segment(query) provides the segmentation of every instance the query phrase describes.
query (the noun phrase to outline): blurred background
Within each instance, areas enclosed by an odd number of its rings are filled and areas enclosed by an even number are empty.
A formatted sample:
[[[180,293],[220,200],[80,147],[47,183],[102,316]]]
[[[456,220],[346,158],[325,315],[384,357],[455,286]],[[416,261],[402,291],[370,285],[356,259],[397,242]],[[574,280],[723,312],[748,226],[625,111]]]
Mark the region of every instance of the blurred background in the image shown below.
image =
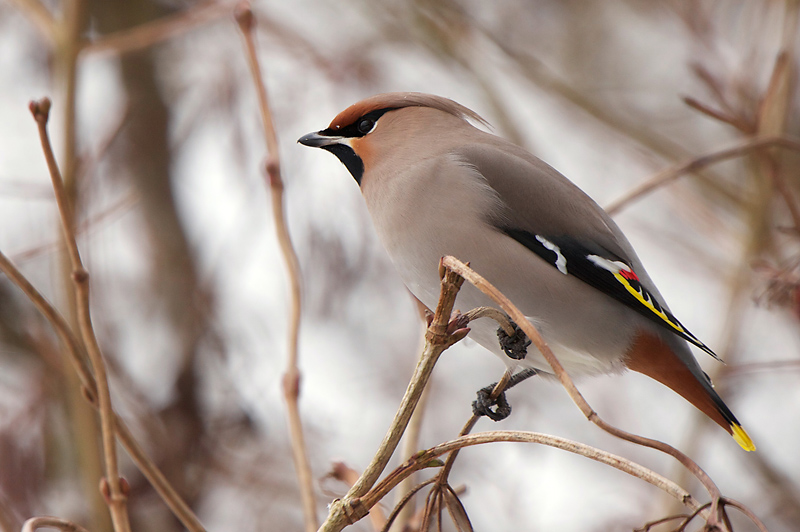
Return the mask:
[[[800,530],[800,334],[800,154],[796,148],[749,149],[751,138],[800,135],[797,97],[798,0],[667,1],[581,0],[255,1],[259,52],[280,141],[289,227],[300,257],[304,285],[300,351],[303,414],[320,515],[348,486],[324,477],[336,459],[360,471],[367,465],[394,414],[418,356],[423,329],[415,307],[377,240],[354,180],[334,157],[295,144],[300,135],[323,128],[343,107],[378,92],[413,90],[448,96],[482,114],[498,134],[524,146],[560,170],[605,207],[665,169],[736,146],[731,158],[682,177],[616,210],[614,214],[678,318],[727,361],[724,366],[697,351],[699,360],[759,448],[748,454],[674,393],[640,375],[598,378],[577,383],[600,416],[626,430],[664,440],[693,456],[726,494],[751,508],[773,532]],[[0,22],[0,247],[67,317],[72,315],[57,212],[28,101],[47,95],[54,101],[49,130],[76,209],[82,253],[91,276],[94,325],[109,366],[114,406],[209,530],[300,530],[302,519],[280,385],[286,354],[288,289],[262,173],[265,150],[255,93],[230,1],[1,0]],[[112,530],[96,485],[102,474],[98,424],[51,329],[17,288],[3,276],[0,280],[0,530],[15,531],[30,516],[50,514],[73,520],[96,532]],[[463,500],[476,530],[630,530],[684,509],[648,484],[579,457],[535,445],[493,444],[462,452],[451,479],[467,487]],[[557,384],[532,379],[509,393],[515,412],[500,424],[483,419],[475,430],[530,430],[568,437],[631,458],[677,481],[705,503],[707,495],[673,460],[614,439],[588,423]],[[434,374],[419,446],[425,448],[455,437],[469,415],[475,390],[499,379],[505,365],[467,339],[445,353]],[[131,486],[129,505],[134,531],[182,529],[123,452],[122,469]],[[735,531],[755,529],[732,510]],[[372,530],[365,520],[351,530]]]

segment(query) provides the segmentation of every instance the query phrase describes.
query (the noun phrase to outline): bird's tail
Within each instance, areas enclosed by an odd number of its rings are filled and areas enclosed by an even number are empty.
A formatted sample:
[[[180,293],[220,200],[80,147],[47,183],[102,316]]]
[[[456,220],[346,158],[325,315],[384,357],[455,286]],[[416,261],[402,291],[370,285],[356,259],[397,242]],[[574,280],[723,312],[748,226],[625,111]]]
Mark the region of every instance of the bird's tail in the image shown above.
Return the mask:
[[[626,365],[630,369],[648,376],[668,387],[680,395],[731,434],[736,442],[746,451],[755,451],[756,448],[752,440],[733,414],[713,388],[710,381],[698,367],[693,372],[669,344],[657,335],[649,333],[639,334],[629,351]],[[692,356],[690,363],[697,365]]]

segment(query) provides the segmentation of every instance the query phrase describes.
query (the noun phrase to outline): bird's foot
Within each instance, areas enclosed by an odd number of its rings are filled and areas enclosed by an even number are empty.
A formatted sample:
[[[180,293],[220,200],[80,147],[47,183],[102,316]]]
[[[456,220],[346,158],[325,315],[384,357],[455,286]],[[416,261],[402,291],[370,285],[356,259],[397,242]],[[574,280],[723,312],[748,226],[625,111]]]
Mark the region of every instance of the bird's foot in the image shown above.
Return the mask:
[[[505,391],[515,386],[521,382],[537,374],[537,370],[531,368],[527,368],[513,375],[509,380],[501,394],[495,400],[491,399],[492,392],[497,385],[497,383],[488,386],[478,390],[476,399],[472,404],[474,416],[487,416],[494,421],[500,421],[508,417],[511,412],[511,406],[505,395]]]
[[[491,399],[491,395],[497,383],[495,383],[478,390],[476,400],[472,402],[473,413],[477,416],[484,416],[488,417],[494,421],[500,421],[508,417],[511,412],[511,407],[506,398],[504,391],[496,399]]]
[[[521,360],[525,358],[527,354],[527,347],[531,344],[531,340],[527,338],[524,332],[515,323],[511,322],[514,332],[513,334],[509,335],[502,326],[498,328],[497,333],[500,345],[506,355],[510,358],[516,360]]]

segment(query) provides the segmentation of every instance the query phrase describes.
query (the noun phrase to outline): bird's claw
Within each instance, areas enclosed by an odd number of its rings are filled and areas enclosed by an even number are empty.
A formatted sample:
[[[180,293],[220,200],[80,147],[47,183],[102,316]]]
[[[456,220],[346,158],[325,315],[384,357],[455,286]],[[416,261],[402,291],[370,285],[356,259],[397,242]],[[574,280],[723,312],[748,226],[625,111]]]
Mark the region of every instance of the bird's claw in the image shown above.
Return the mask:
[[[484,416],[488,417],[494,421],[500,421],[508,417],[511,412],[511,406],[506,399],[505,392],[502,392],[496,399],[492,400],[491,395],[497,383],[478,390],[476,399],[472,404],[474,414],[478,416]]]
[[[531,340],[527,338],[524,332],[516,324],[512,322],[514,333],[510,335],[501,327],[498,328],[497,333],[501,348],[508,357],[515,360],[521,360],[525,358],[527,354],[527,347],[531,344]]]

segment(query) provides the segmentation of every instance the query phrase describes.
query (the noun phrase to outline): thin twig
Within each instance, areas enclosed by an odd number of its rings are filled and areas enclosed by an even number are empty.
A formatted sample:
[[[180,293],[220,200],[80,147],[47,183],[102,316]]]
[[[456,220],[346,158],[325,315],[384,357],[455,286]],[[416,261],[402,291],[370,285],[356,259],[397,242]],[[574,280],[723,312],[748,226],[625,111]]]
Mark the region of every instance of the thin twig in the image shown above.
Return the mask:
[[[54,43],[56,34],[56,23],[52,14],[44,4],[39,0],[11,0],[28,18],[37,28],[44,39],[51,45]]]
[[[511,336],[515,334],[513,324],[506,314],[496,308],[483,306],[472,309],[463,315],[470,321],[481,318],[489,318],[495,320],[507,335]]]
[[[429,467],[430,463],[440,456],[470,446],[501,442],[534,443],[561,449],[610,466],[649,483],[675,498],[693,510],[701,507],[700,503],[687,491],[668,479],[649,469],[627,459],[582,443],[553,435],[523,431],[491,431],[461,436],[456,439],[443,443],[417,454],[392,472],[360,501],[367,507],[378,502],[406,476],[415,471]]]
[[[216,0],[208,0],[181,11],[150,22],[144,23],[129,29],[119,31],[100,37],[84,46],[81,52],[111,52],[122,54],[145,49],[179,35],[204,24],[215,21],[230,13],[230,5]]]
[[[312,474],[307,454],[298,402],[301,376],[298,365],[298,344],[301,310],[301,276],[299,262],[289,234],[284,209],[284,185],[281,175],[278,140],[269,104],[267,91],[263,79],[256,49],[254,31],[255,19],[248,1],[236,5],[235,18],[243,36],[248,64],[255,84],[267,149],[266,172],[271,193],[272,209],[278,240],[286,266],[289,280],[291,301],[289,315],[287,367],[283,379],[284,396],[287,406],[288,421],[292,442],[293,457],[299,481],[305,519],[306,531],[313,532],[318,526]]]
[[[380,532],[388,532],[394,524],[396,519],[400,516],[401,511],[408,507],[408,504],[416,493],[426,486],[431,484],[436,481],[435,477],[427,480],[411,488],[396,504],[394,508],[387,518],[385,526]],[[400,483],[399,486],[408,479],[413,477],[410,475]]]
[[[741,156],[755,150],[773,146],[800,151],[800,139],[787,136],[770,136],[749,139],[729,148],[710,153],[667,168],[637,186],[620,198],[608,205],[605,209],[611,215],[615,214],[635,201],[683,175],[687,173],[698,171],[707,166],[729,159]]]
[[[605,431],[617,437],[643,446],[650,447],[670,455],[686,467],[706,488],[712,499],[712,506],[709,524],[722,527],[720,520],[720,509],[718,504],[721,494],[717,486],[699,465],[686,455],[668,444],[659,441],[625,432],[607,423],[598,416],[578,390],[561,364],[544,341],[536,328],[529,322],[525,316],[511,301],[492,285],[468,266],[453,257],[448,256],[441,260],[443,265],[462,276],[498,304],[523,331],[537,348],[548,363],[573,401],[588,419]]]
[[[512,323],[507,314],[492,307],[478,307],[467,312],[463,315],[471,321],[475,319],[484,318],[490,318],[495,320],[504,330],[509,336],[515,333]],[[437,476],[437,485],[444,486],[448,481],[450,472],[451,472],[460,451],[456,450],[448,455],[445,465]],[[505,390],[513,375],[513,368],[508,368],[494,387],[488,398],[491,401],[497,399]],[[469,434],[480,419],[482,417],[474,413],[460,431],[459,436],[463,436]]]
[[[711,503],[706,503],[693,511],[692,513],[684,517],[681,524],[675,529],[675,532],[685,532],[686,528],[700,513],[711,505]]]
[[[677,515],[673,515],[665,517],[652,521],[646,523],[641,527],[634,530],[634,532],[649,532],[653,527],[672,521],[679,520],[677,519],[684,520],[687,516],[684,514]]]
[[[396,414],[373,459],[358,481],[343,499],[337,499],[331,503],[328,516],[320,528],[320,532],[337,532],[368,514],[370,506],[364,505],[361,499],[372,487],[384,469],[397,446],[441,353],[452,345],[465,337],[470,329],[462,328],[451,330],[457,322],[451,323],[449,319],[454,307],[456,297],[464,278],[448,270],[440,269],[442,276],[441,294],[433,319],[426,333],[426,344]]]
[[[114,414],[112,410],[109,386],[102,354],[91,321],[89,294],[89,275],[83,265],[77,243],[74,225],[75,221],[62,177],[54,156],[47,131],[47,123],[49,116],[50,100],[46,98],[38,102],[31,102],[31,111],[38,126],[39,134],[52,182],[71,265],[76,298],[76,309],[82,338],[91,362],[97,386],[97,397],[100,416],[104,458],[108,491],[106,498],[116,532],[130,532],[130,526],[126,503],[127,496],[123,491],[118,468],[114,422]]]
[[[739,117],[720,110],[715,109],[690,96],[685,96],[683,99],[684,103],[700,112],[724,123],[731,125],[743,133],[752,135],[755,131],[755,125],[744,121]]]
[[[742,504],[734,500],[727,497],[723,497],[723,503],[727,506],[732,506],[740,511],[749,519],[756,525],[760,532],[768,532],[766,527],[762,521],[750,510]]]
[[[100,229],[101,225],[113,221],[127,213],[129,209],[136,205],[140,200],[138,194],[132,192],[116,201],[104,209],[82,220],[76,227],[76,235],[85,235],[90,233],[90,231]],[[61,245],[61,241],[54,238],[53,241],[41,243],[41,244],[15,252],[11,256],[18,264],[32,259],[43,254],[51,253]]]
[[[1,251],[0,254],[0,271],[8,277],[31,301],[37,309],[48,321],[54,329],[66,351],[69,359],[78,375],[83,388],[84,396],[93,407],[97,409],[97,388],[94,378],[83,354],[83,349],[64,318],[28,280]],[[202,524],[138,443],[122,420],[115,415],[115,429],[119,440],[135,464],[151,484],[173,513],[190,532],[205,532]]]
[[[70,521],[56,517],[44,516],[42,517],[36,517],[28,519],[24,524],[21,532],[34,532],[40,528],[55,528],[64,532],[89,532],[85,528]]]
[[[449,475],[454,465],[459,452],[457,449],[448,455],[445,465],[437,476],[437,483],[442,486],[448,482]],[[513,374],[513,370],[509,368],[504,373],[502,377],[496,384],[489,397],[490,401],[496,400],[505,389]],[[460,431],[459,436],[464,436],[469,434],[482,416],[473,414]]]

